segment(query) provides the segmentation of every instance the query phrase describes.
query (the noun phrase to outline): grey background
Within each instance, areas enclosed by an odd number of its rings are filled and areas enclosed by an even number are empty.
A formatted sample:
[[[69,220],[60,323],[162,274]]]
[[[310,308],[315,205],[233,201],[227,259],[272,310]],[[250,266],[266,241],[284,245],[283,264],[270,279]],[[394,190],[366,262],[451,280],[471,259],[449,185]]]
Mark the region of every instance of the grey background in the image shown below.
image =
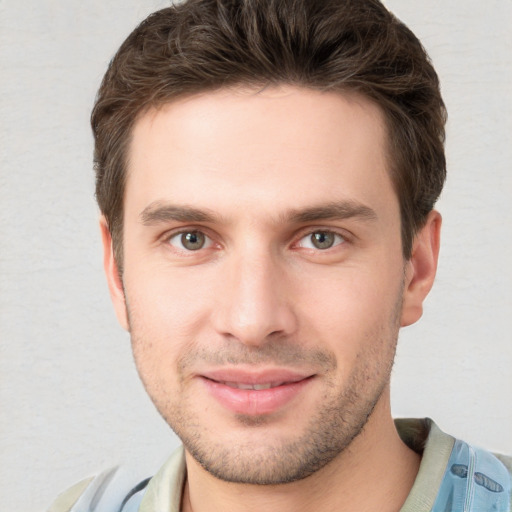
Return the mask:
[[[135,462],[142,474],[151,475],[178,442],[152,407],[140,385],[131,360],[128,335],[117,326],[102,272],[97,209],[93,198],[92,147],[88,118],[95,93],[108,61],[129,31],[148,13],[169,3],[155,0],[0,0],[0,500],[2,511],[43,511],[57,493],[77,480],[118,463]],[[449,179],[439,207],[444,217],[443,245],[437,282],[427,302],[423,320],[403,331],[393,379],[394,413],[398,416],[432,416],[448,432],[494,450],[512,453],[512,345],[512,139],[512,2],[508,0],[465,0],[435,1],[387,0],[387,5],[417,33],[430,53],[442,79],[444,96],[449,109],[448,144]]]

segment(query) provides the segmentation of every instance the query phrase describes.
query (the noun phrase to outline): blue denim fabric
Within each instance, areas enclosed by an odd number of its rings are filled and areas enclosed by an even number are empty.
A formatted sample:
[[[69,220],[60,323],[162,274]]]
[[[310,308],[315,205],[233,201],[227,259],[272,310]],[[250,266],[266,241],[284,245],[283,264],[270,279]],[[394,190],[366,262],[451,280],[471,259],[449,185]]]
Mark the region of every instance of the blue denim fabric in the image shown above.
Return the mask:
[[[505,466],[495,457],[487,451],[473,447],[462,441],[456,439],[440,489],[431,512],[509,512],[509,508],[511,488],[511,478]]]
[[[505,467],[497,458],[487,451],[475,448],[460,440],[456,440],[453,447],[436,499],[430,512],[510,512],[511,476]],[[131,478],[123,478],[122,471],[110,470],[95,478],[73,506],[70,512],[137,512],[147,487],[147,480],[138,483]]]

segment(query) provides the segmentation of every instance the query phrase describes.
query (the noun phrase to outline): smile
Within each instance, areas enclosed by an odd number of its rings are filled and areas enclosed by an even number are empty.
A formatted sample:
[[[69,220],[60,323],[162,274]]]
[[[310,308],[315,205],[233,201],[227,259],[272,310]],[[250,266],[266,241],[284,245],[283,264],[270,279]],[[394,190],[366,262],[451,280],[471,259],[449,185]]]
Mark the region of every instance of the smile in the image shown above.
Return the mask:
[[[217,370],[199,376],[199,380],[203,383],[208,393],[223,409],[236,414],[255,416],[260,415],[267,415],[284,410],[297,400],[313,382],[315,375],[307,374],[300,374],[284,370],[278,370],[253,373],[235,370]]]
[[[256,384],[248,384],[236,382],[221,382],[219,383],[232,388],[246,390],[264,390],[273,388],[278,387],[286,383],[287,382],[276,382]]]

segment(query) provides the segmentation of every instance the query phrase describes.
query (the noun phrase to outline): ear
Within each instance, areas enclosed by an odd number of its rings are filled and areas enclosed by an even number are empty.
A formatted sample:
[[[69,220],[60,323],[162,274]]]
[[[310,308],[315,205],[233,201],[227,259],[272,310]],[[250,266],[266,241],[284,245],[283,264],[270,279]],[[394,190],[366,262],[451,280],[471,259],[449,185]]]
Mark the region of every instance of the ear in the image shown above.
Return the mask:
[[[122,281],[114,255],[111,234],[105,217],[101,215],[100,222],[100,227],[104,254],[103,259],[104,270],[106,275],[111,298],[116,314],[118,321],[125,330],[129,330],[129,325],[124,292]]]
[[[442,220],[440,213],[434,210],[429,214],[423,227],[416,235],[413,242],[412,253],[410,260],[406,264],[406,274],[402,308],[401,323],[402,327],[415,323],[422,316],[423,310],[423,302],[432,287],[436,273],[437,267],[440,243],[440,233]]]

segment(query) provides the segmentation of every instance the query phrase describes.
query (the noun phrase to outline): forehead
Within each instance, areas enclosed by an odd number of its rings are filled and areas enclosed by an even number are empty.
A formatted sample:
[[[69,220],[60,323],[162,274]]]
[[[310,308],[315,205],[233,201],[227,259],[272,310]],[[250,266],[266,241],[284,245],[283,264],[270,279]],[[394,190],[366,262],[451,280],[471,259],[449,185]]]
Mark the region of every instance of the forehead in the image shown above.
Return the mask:
[[[229,204],[253,209],[254,214],[263,207],[279,216],[280,210],[301,202],[315,204],[346,199],[362,202],[397,202],[387,171],[386,130],[383,115],[379,107],[367,99],[354,93],[328,93],[288,86],[259,90],[238,88],[215,91],[180,99],[145,113],[135,125],[129,150],[128,176],[125,200],[127,209],[131,204],[140,212],[153,201],[170,201],[182,203],[200,203],[201,207],[218,210]]]

